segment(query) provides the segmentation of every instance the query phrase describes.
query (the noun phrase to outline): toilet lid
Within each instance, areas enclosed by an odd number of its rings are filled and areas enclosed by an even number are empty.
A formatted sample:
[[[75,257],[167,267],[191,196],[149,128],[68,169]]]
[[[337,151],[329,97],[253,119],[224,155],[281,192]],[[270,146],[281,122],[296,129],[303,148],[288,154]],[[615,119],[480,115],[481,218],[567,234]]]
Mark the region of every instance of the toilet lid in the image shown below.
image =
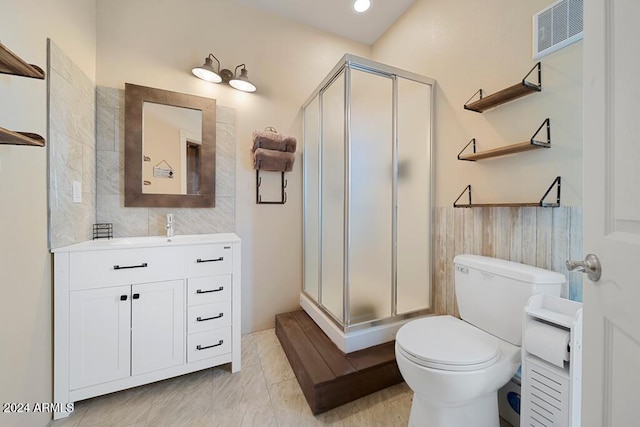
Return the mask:
[[[457,371],[464,371],[480,369],[492,365],[499,357],[499,339],[455,317],[449,315],[429,317],[412,321],[401,327],[396,336],[396,342],[399,348],[415,362],[423,366],[438,369]]]

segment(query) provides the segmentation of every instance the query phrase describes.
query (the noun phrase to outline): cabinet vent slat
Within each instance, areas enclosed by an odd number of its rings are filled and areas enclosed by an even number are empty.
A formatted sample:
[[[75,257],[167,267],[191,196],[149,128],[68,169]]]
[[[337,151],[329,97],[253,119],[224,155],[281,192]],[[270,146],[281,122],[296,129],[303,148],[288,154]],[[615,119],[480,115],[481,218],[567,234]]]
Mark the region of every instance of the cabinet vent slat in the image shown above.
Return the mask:
[[[541,360],[528,356],[526,360],[526,367],[524,371],[526,388],[523,392],[524,403],[523,425],[540,426],[553,426],[566,425],[564,420],[568,420],[569,398],[569,377],[563,372],[547,368]]]

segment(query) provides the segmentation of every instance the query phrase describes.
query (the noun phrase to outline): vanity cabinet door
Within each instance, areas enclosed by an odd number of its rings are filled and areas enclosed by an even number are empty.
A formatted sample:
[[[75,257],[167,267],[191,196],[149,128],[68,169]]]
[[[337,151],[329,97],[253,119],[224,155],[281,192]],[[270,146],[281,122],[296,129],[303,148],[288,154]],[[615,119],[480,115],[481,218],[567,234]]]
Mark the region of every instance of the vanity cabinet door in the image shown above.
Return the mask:
[[[132,310],[131,333],[132,351],[131,356],[132,376],[183,364],[185,357],[185,322],[184,285],[182,280],[135,285],[131,286]]]
[[[130,376],[130,325],[131,307],[130,286],[119,286],[115,287],[71,292],[69,320],[70,358],[69,362],[71,390],[115,380]]]

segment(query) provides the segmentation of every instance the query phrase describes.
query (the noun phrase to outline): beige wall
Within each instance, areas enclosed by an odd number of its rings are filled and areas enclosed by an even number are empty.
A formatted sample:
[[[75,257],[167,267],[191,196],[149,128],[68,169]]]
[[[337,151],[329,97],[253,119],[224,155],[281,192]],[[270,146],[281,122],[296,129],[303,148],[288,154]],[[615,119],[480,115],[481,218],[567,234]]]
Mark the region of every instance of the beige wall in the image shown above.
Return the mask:
[[[243,242],[243,268],[242,309],[243,331],[258,330],[273,327],[275,314],[297,308],[302,279],[302,234],[301,143],[298,150],[294,171],[288,174],[288,202],[284,205],[255,205],[255,175],[252,169],[249,147],[251,132],[273,125],[279,132],[296,136],[302,143],[301,105],[345,52],[369,57],[370,48],[266,13],[241,6],[230,0],[152,1],[100,0],[98,4],[97,45],[97,84],[122,89],[126,82],[215,98],[219,105],[235,108],[236,112],[237,139],[236,158],[236,230]],[[242,93],[224,85],[216,85],[199,80],[190,74],[191,68],[201,65],[210,51],[220,60],[223,68],[232,69],[245,62],[251,80],[259,88],[255,94]],[[279,183],[265,175],[263,188],[277,194]],[[265,200],[274,196],[272,192],[265,194]]]
[[[51,258],[47,248],[47,164],[45,148],[0,145],[0,198],[2,206],[0,210],[0,284],[3,293],[0,304],[0,336],[3,340],[0,355],[0,402],[50,402],[52,398],[51,303]],[[74,59],[92,79],[95,75],[95,2],[85,0],[71,0],[49,1],[26,0],[18,2],[3,2],[0,18],[0,37],[4,45],[30,62],[46,69],[46,39],[51,38]],[[47,131],[46,114],[46,82],[0,74],[0,126],[11,129],[35,132],[45,136]],[[23,426],[45,426],[52,414],[42,413],[8,415],[1,413],[0,425]]]
[[[472,184],[474,201],[490,203],[538,201],[557,174],[562,176],[562,205],[581,206],[582,197],[582,41],[542,58],[543,91],[481,114],[464,110],[462,105],[481,87],[489,94],[518,83],[535,63],[532,58],[532,15],[553,2],[549,0],[510,1],[506,0],[418,0],[373,47],[374,59],[437,79],[435,124],[436,206],[450,206],[467,184]],[[474,137],[480,150],[527,141],[547,116],[551,119],[552,149],[543,150],[471,163],[457,160],[457,153]]]

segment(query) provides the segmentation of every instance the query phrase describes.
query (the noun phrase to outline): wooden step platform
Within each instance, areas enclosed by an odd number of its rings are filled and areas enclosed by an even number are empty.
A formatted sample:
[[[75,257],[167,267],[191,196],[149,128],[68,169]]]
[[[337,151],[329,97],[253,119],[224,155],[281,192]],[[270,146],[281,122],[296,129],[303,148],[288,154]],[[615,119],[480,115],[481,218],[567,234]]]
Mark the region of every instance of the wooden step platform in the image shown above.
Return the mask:
[[[321,413],[403,381],[395,360],[394,341],[348,354],[342,353],[303,310],[276,315],[276,334],[286,354],[313,414]]]

